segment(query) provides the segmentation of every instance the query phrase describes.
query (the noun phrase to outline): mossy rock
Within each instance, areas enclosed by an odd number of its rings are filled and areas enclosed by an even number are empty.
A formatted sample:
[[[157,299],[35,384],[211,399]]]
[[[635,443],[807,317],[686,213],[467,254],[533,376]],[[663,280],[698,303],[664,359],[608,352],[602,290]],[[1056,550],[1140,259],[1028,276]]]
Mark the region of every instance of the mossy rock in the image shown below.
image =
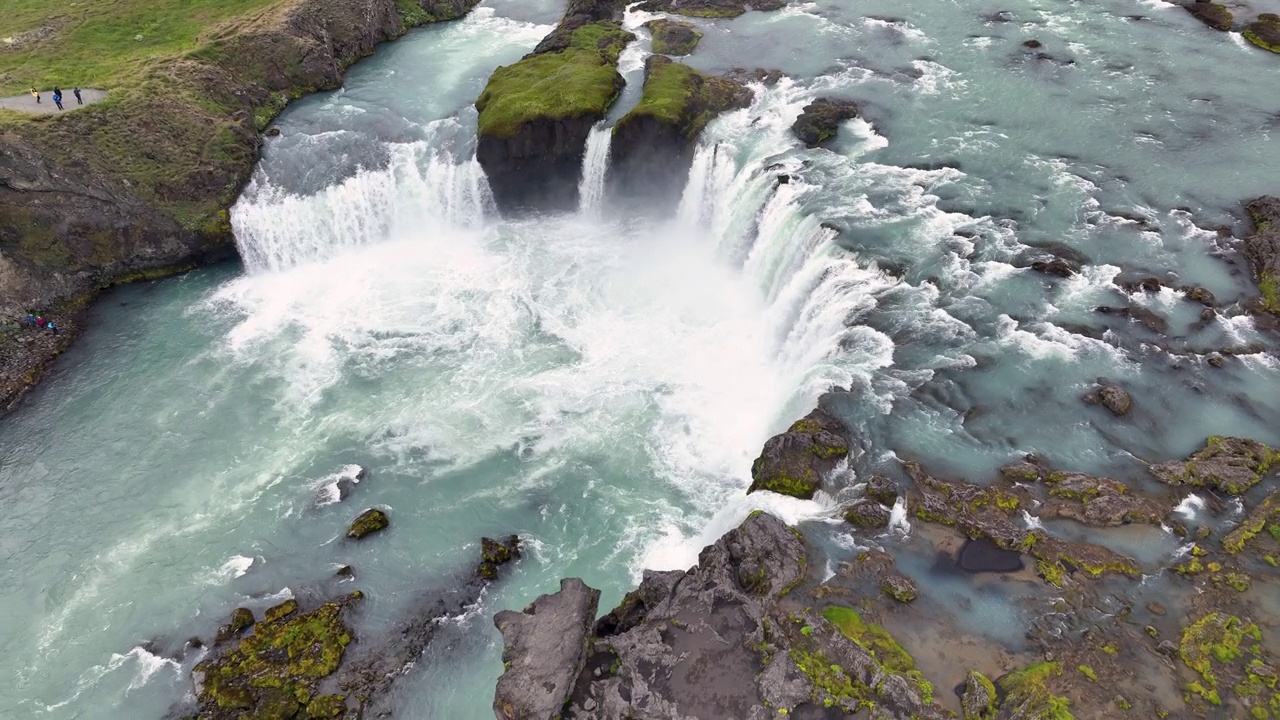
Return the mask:
[[[1250,439],[1219,436],[1212,436],[1206,439],[1205,447],[1184,461],[1172,461],[1149,466],[1149,471],[1159,480],[1168,484],[1215,488],[1230,495],[1240,495],[1261,481],[1272,469],[1280,458],[1280,452],[1260,442]]]
[[[983,673],[975,670],[967,674],[961,701],[962,716],[963,720],[992,720],[996,717],[998,694],[994,685]]]
[[[305,709],[307,718],[325,719],[339,717],[345,710],[345,696],[337,694],[315,696],[307,705]]]
[[[512,65],[501,67],[494,72],[476,103],[479,112],[478,129],[480,135],[501,138],[513,138],[530,122],[586,118],[595,119],[603,117],[622,89],[624,82],[616,70],[618,54],[635,37],[615,22],[603,21],[584,25],[573,31],[565,49],[532,54]]]
[[[891,516],[891,512],[878,502],[865,498],[856,501],[845,511],[844,516],[845,521],[861,529],[879,529],[887,526]]]
[[[1228,31],[1232,28],[1234,20],[1231,12],[1223,5],[1212,2],[1203,2],[1197,1],[1185,6],[1189,13],[1211,28],[1221,31]]]
[[[337,670],[347,647],[354,639],[343,617],[348,607],[363,595],[355,592],[339,600],[327,603],[307,612],[297,612],[295,604],[289,613],[276,612],[256,625],[254,632],[234,646],[198,664],[193,672],[198,681],[202,717],[282,718],[292,718],[313,700],[319,682]],[[243,716],[227,712],[247,710]]]
[[[227,624],[221,627],[217,634],[217,640],[221,642],[231,638],[239,634],[244,630],[250,627],[256,622],[252,611],[247,608],[241,607],[233,611]]]
[[[933,700],[933,686],[916,667],[914,659],[883,627],[864,621],[857,611],[850,608],[838,606],[829,606],[823,612],[823,617],[835,625],[845,637],[861,646],[869,652],[885,670],[902,675],[915,685],[926,705],[931,704]]]
[[[1248,25],[1243,32],[1243,37],[1250,42],[1259,47],[1274,53],[1280,54],[1280,15],[1269,13],[1265,13],[1258,16],[1256,20]]]
[[[352,523],[347,532],[347,537],[351,539],[361,539],[369,535],[386,529],[389,525],[389,520],[387,516],[382,510],[375,508],[370,508],[359,515]]]
[[[477,568],[476,574],[486,580],[495,580],[498,576],[498,568],[503,565],[520,556],[520,543],[518,535],[512,535],[500,540],[496,540],[485,537],[481,539],[481,558]]]
[[[822,473],[833,467],[836,461],[849,454],[849,445],[841,435],[847,431],[839,421],[821,410],[816,410],[807,417],[794,423],[787,431],[771,438],[766,442],[761,454],[752,464],[752,483],[747,493],[765,490],[810,500],[821,486]]]
[[[264,614],[264,622],[274,622],[283,618],[287,617],[297,611],[298,607],[297,601],[292,598],[281,603],[266,610]]]
[[[792,127],[793,132],[808,147],[813,148],[836,136],[840,123],[858,116],[858,106],[852,101],[825,98],[820,98],[806,106],[796,120]]]
[[[910,603],[918,597],[918,591],[910,579],[900,575],[887,575],[880,580],[880,589],[888,596],[901,603]]]
[[[616,135],[624,134],[628,125],[644,119],[652,119],[676,128],[685,139],[694,139],[708,123],[722,112],[749,104],[752,94],[737,82],[702,73],[688,66],[660,55],[654,55],[647,60],[645,82],[641,98],[636,107],[619,121],[614,130]]]
[[[652,32],[652,49],[654,53],[672,56],[682,56],[692,54],[703,35],[690,23],[657,18],[644,24]]]
[[[1008,713],[1010,717],[1025,717],[1040,720],[1069,720],[1073,717],[1069,710],[1070,703],[1068,699],[1050,692],[1049,684],[1052,679],[1062,675],[1061,665],[1057,662],[1044,662],[1031,665],[1024,669],[1001,677],[996,683],[1004,696],[1001,706],[1001,714]]]

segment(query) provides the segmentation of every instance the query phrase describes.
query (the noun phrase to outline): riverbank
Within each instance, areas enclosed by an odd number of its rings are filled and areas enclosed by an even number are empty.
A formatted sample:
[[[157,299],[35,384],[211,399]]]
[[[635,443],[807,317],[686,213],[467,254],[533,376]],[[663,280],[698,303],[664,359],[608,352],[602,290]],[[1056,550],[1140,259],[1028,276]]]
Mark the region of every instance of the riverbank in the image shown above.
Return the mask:
[[[80,311],[105,287],[138,279],[161,277],[232,256],[235,246],[226,212],[253,170],[266,126],[292,100],[320,89],[337,87],[348,65],[415,26],[464,16],[475,4],[472,0],[363,0],[352,4],[329,0],[245,0],[235,3],[82,3],[73,14],[50,16],[40,3],[21,3],[0,27],[10,41],[3,52],[14,68],[0,80],[0,92],[21,93],[27,84],[73,86],[87,80],[112,89],[108,98],[72,112],[50,115],[0,112],[0,240],[0,315],[18,320],[34,307],[70,330],[57,342],[20,342],[21,336],[4,341],[0,351],[0,408],[10,407],[75,335]],[[121,28],[133,28],[133,34],[122,38]]]

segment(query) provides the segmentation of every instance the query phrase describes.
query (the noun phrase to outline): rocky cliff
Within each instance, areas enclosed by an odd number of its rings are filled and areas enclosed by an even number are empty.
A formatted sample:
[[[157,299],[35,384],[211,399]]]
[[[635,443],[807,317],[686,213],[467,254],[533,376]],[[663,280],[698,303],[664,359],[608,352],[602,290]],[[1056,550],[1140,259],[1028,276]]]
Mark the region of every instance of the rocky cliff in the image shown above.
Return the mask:
[[[647,58],[645,82],[641,100],[614,128],[609,179],[612,188],[624,197],[639,197],[667,203],[677,199],[690,165],[698,136],[710,121],[722,112],[747,106],[753,97],[751,91],[735,80],[708,75],[661,55],[654,55]]]
[[[56,339],[24,337],[12,323],[0,328],[0,407],[8,406],[75,334],[79,310],[104,286],[176,272],[234,254],[227,209],[251,173],[261,144],[260,133],[288,101],[311,91],[339,86],[344,69],[383,42],[403,34],[412,24],[459,17],[478,0],[421,0],[416,4],[391,0],[292,0],[260,13],[208,29],[196,49],[180,57],[157,61],[145,71],[138,87],[114,88],[108,101],[64,115],[6,121],[0,128],[0,316],[14,320],[33,308],[59,321],[65,332]]]
[[[625,84],[617,69],[619,54],[634,37],[620,26],[622,3],[618,0],[571,0],[558,26],[532,52],[516,64],[496,69],[476,103],[479,111],[477,157],[486,174],[497,205],[504,212],[572,210],[578,206],[577,184],[590,128],[603,119]]]
[[[504,638],[504,673],[496,688],[494,710],[499,720],[725,718],[833,718],[1009,720],[1134,717],[1280,717],[1273,597],[1280,582],[1280,489],[1274,476],[1280,452],[1252,440],[1211,436],[1192,456],[1148,466],[1147,478],[1125,481],[1051,468],[1033,455],[1004,467],[998,478],[983,484],[938,477],[912,461],[869,479],[852,507],[904,506],[914,525],[883,530],[884,522],[844,525],[845,542],[831,543],[829,522],[793,528],[758,510],[702,552],[689,571],[653,572],[613,610],[596,620],[598,593],[574,578],[520,612],[502,612],[494,619]],[[846,429],[826,411],[817,411],[771,441],[757,463],[816,470],[807,495],[835,475],[811,462],[815,434],[833,446]],[[1111,545],[1134,533],[1108,533],[1122,524],[1180,535],[1188,542],[1179,553],[1139,560],[1080,537]],[[1174,512],[1184,487],[1241,497],[1245,512],[1189,518]],[[977,604],[1001,617],[995,628],[974,621]],[[1037,518],[1067,522],[1046,530]],[[1005,640],[1011,622],[1020,641]]]

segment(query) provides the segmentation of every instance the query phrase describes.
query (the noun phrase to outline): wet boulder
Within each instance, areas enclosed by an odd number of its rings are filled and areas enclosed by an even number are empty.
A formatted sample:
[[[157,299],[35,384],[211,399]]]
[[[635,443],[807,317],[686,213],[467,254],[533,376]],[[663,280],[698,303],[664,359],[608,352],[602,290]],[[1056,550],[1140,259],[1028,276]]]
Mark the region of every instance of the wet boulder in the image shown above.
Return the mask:
[[[234,610],[227,624],[221,626],[217,632],[216,641],[220,643],[231,639],[237,636],[256,622],[252,611],[247,608],[241,607]]]
[[[346,534],[348,538],[358,540],[386,529],[389,525],[389,520],[384,511],[376,508],[370,508],[362,513],[351,523]]]
[[[1255,306],[1258,311],[1280,315],[1280,197],[1264,196],[1247,203],[1246,210],[1254,226],[1254,231],[1244,240],[1244,253],[1251,267],[1261,295]]]
[[[1161,524],[1172,510],[1171,502],[1132,492],[1123,483],[1109,478],[1070,472],[1049,472],[1040,479],[1049,489],[1049,499],[1037,510],[1041,518],[1064,518],[1095,527],[1107,527],[1133,523]]]
[[[703,36],[692,23],[663,19],[657,19],[645,23],[645,27],[651,31],[652,37],[652,49],[654,53],[671,56],[682,56],[691,54]]]
[[[1066,259],[1057,257],[1035,260],[1029,265],[1033,270],[1040,273],[1052,276],[1064,278],[1074,276],[1079,270],[1079,266]]]
[[[1261,481],[1263,477],[1272,472],[1277,460],[1280,460],[1280,452],[1255,440],[1211,435],[1206,441],[1205,447],[1184,461],[1171,461],[1148,466],[1149,472],[1160,481],[1175,486],[1209,487],[1231,495],[1240,495]]]
[[[1234,20],[1231,12],[1222,4],[1200,0],[1184,6],[1190,14],[1206,25],[1216,30],[1223,31],[1228,31],[1232,28]]]
[[[861,529],[879,529],[887,526],[890,519],[890,511],[878,502],[866,498],[862,498],[854,502],[844,513],[845,521]]]
[[[1199,286],[1185,286],[1180,289],[1188,301],[1197,302],[1211,308],[1217,304],[1216,298],[1214,294],[1206,288]]]
[[[1089,404],[1100,404],[1117,417],[1127,415],[1132,406],[1132,398],[1129,392],[1118,385],[1104,381],[1099,381],[1100,387],[1095,391],[1084,396],[1083,400]]]
[[[765,490],[810,500],[821,486],[823,474],[832,469],[838,460],[848,455],[850,446],[843,436],[848,431],[841,422],[820,408],[795,423],[785,432],[771,438],[766,442],[761,455],[753,462],[752,471],[753,482],[747,493]]]
[[[808,147],[813,148],[836,136],[841,122],[858,117],[858,106],[852,101],[827,98],[819,98],[805,107],[792,126],[793,133]]]
[[[1243,32],[1243,38],[1255,45],[1270,52],[1280,54],[1280,15],[1273,13],[1263,13],[1253,22],[1248,25]]]
[[[868,480],[864,492],[867,497],[887,506],[893,506],[897,500],[899,489],[897,483],[891,479],[881,475],[873,475]]]
[[[497,684],[493,709],[501,720],[550,720],[560,716],[574,684],[586,661],[589,637],[596,614],[600,593],[576,578],[562,579],[558,593],[540,596],[522,612],[504,611],[493,617],[504,643],[503,660],[505,669]]]
[[[481,539],[481,560],[477,567],[476,573],[479,577],[489,580],[497,579],[499,567],[520,556],[520,543],[518,535],[511,535],[500,540],[496,540],[485,537]]]
[[[894,574],[882,578],[880,585],[882,592],[900,603],[910,603],[918,597],[918,591],[910,579],[902,575]]]
[[[963,720],[991,720],[995,718],[998,695],[993,683],[979,671],[971,671],[967,674],[961,699],[962,716]]]

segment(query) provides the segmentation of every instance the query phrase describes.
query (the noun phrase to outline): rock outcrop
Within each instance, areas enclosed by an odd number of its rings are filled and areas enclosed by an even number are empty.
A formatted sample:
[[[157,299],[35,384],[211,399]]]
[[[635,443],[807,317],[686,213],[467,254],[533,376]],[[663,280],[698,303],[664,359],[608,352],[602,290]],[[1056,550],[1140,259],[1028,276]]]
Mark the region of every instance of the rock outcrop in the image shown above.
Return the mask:
[[[345,536],[351,539],[359,540],[369,535],[385,530],[389,525],[389,520],[384,511],[376,508],[370,508],[363,512],[352,521]]]
[[[558,717],[584,665],[589,647],[588,638],[595,622],[600,592],[586,586],[579,578],[561,580],[559,592],[541,596],[521,612],[503,611],[494,616],[494,623],[502,634],[504,642],[503,662],[506,669],[497,685],[494,707],[497,717],[506,720],[517,720]]]
[[[1232,28],[1234,20],[1231,12],[1224,5],[1206,0],[1198,0],[1184,6],[1189,13],[1206,25],[1216,30],[1223,31],[1228,31]]]
[[[700,554],[698,565],[686,572],[652,573],[582,640],[583,607],[594,606],[594,595],[577,581],[566,581],[560,593],[538,599],[524,614],[502,613],[496,620],[505,637],[507,670],[500,681],[494,704],[500,718],[550,720],[554,717],[603,720],[607,718],[732,718],[757,719],[834,707],[848,714],[872,706],[885,718],[943,718],[946,714],[932,704],[932,687],[915,668],[913,660],[883,629],[864,620],[855,609],[833,605],[823,608],[788,602],[790,592],[807,579],[810,549],[802,536],[770,515],[757,512]],[[579,667],[567,702],[559,695],[567,670]]]
[[[640,5],[640,9],[652,12],[668,12],[693,17],[718,18],[735,17],[751,10],[759,10],[764,11],[780,9],[787,4],[786,0],[647,0]]]
[[[476,103],[479,111],[477,157],[486,174],[496,202],[503,212],[574,210],[578,207],[578,181],[587,138],[593,125],[603,118],[626,83],[617,71],[618,55],[634,37],[619,24],[622,8],[619,0],[571,0],[559,25],[528,55],[515,64],[496,69]]]
[[[796,422],[786,431],[768,440],[765,444],[761,455],[753,462],[752,473],[753,481],[747,493],[765,490],[809,500],[821,486],[824,474],[830,471],[840,459],[849,454],[849,444],[845,437],[848,431],[840,421],[819,407],[802,419]]]
[[[112,89],[112,100],[54,117],[8,121],[0,129],[0,316],[17,317],[34,307],[57,321],[64,331],[51,341],[0,347],[0,408],[6,407],[41,374],[43,367],[73,339],[80,326],[78,310],[100,290],[114,284],[169,275],[233,256],[234,247],[227,210],[252,172],[261,142],[260,133],[289,100],[315,90],[339,86],[344,68],[415,24],[437,19],[425,12],[402,15],[396,0],[289,0],[248,22],[228,23],[201,36],[198,45],[177,56],[150,58],[141,69],[141,85]],[[472,0],[422,0],[424,8],[448,5],[463,13]]]
[[[663,19],[656,19],[645,23],[645,27],[649,29],[652,35],[652,49],[654,53],[671,56],[682,56],[691,54],[703,36],[692,23]]]
[[[1104,381],[1099,381],[1099,386],[1097,390],[1085,395],[1083,399],[1087,404],[1099,404],[1118,417],[1127,415],[1132,406],[1132,397],[1128,391],[1118,385]]]
[[[813,148],[836,136],[841,122],[858,117],[858,106],[851,101],[828,98],[819,98],[805,107],[792,126],[793,133],[808,147]]]
[[[1254,440],[1219,436],[1211,436],[1206,441],[1205,447],[1184,461],[1171,461],[1151,465],[1148,470],[1157,479],[1170,485],[1211,488],[1230,495],[1240,495],[1258,483],[1275,469],[1280,452]]]
[[[646,60],[644,89],[639,104],[616,123],[611,149],[609,182],[612,189],[623,197],[648,199],[663,204],[673,204],[678,198],[690,165],[698,135],[709,122],[724,111],[748,106],[753,94],[739,82],[705,74],[661,55],[652,55]]]
[[[1280,15],[1273,13],[1264,13],[1259,15],[1255,21],[1247,25],[1243,32],[1243,37],[1250,42],[1259,47],[1274,53],[1280,54]]]
[[[1253,271],[1261,296],[1256,306],[1259,311],[1272,314],[1280,314],[1280,197],[1265,196],[1246,203],[1246,210],[1254,226],[1254,232],[1244,240],[1244,253]]]

